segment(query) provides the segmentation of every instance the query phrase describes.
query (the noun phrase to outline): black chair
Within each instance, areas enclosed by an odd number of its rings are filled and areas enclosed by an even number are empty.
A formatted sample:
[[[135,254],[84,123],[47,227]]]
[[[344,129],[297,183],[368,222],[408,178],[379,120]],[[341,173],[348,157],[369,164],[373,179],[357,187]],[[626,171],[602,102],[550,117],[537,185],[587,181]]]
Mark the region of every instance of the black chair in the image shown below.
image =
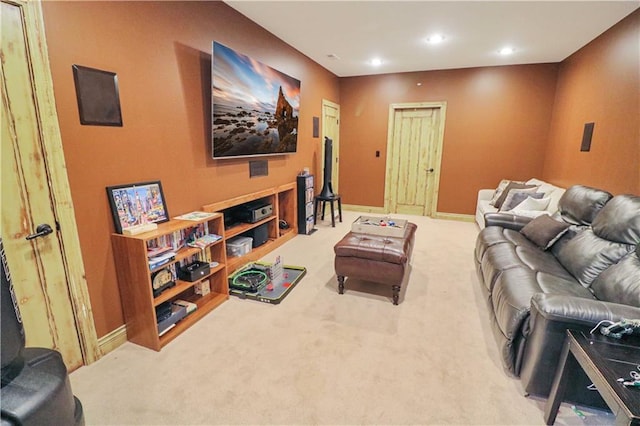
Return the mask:
[[[317,222],[318,210],[321,203],[322,206],[321,219],[324,220],[326,203],[329,202],[330,204],[330,211],[332,223],[332,227],[335,227],[334,204],[337,201],[340,222],[342,222],[342,214],[341,199],[340,195],[336,194],[324,195],[322,193],[314,196],[314,226]]]
[[[1,372],[1,387],[0,391],[1,409],[1,426],[34,425],[84,425],[84,417],[81,402],[73,395],[66,367],[59,352],[43,348],[25,348],[25,335],[17,307],[2,243],[0,238],[0,256],[2,265],[0,302],[1,324],[1,344],[0,348]]]

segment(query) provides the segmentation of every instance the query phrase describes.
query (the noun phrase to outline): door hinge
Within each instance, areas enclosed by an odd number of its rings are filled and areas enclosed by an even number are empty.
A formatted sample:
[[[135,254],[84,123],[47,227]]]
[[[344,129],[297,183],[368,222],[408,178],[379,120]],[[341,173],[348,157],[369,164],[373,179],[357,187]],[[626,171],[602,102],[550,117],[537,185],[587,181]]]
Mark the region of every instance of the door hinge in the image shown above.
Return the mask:
[[[55,221],[55,223],[56,231],[60,231],[61,227],[60,228],[60,223],[57,221]]]

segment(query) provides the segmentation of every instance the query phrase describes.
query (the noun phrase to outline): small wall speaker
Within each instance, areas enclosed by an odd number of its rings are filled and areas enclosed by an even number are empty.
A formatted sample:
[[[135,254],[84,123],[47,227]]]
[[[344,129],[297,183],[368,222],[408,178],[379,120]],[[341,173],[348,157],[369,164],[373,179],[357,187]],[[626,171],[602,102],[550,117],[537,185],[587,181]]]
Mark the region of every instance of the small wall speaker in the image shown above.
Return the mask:
[[[582,152],[586,152],[590,151],[591,144],[594,128],[595,122],[590,122],[592,123],[585,123],[580,151]]]
[[[259,176],[268,176],[268,160],[257,160],[255,161],[249,161],[250,177],[251,178]]]

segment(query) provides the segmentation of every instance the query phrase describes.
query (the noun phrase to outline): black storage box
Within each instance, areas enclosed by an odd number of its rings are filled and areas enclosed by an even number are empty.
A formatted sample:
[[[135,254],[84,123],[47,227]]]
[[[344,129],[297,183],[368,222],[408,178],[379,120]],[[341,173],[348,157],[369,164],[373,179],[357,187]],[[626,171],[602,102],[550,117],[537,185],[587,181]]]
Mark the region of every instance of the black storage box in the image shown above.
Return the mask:
[[[268,223],[263,224],[258,226],[240,235],[248,236],[252,238],[252,248],[256,248],[262,245],[268,241],[269,234]]]
[[[178,268],[178,275],[181,280],[193,282],[203,278],[210,273],[210,267],[209,263],[205,262],[196,261],[186,266]]]

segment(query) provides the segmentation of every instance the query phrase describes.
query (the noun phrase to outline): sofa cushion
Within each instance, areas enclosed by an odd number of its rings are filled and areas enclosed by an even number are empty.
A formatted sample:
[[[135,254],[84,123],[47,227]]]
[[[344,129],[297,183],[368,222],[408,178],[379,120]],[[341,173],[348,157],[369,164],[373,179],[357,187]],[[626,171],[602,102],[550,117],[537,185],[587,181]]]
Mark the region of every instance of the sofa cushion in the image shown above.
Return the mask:
[[[562,248],[574,237],[581,232],[588,228],[587,226],[581,226],[570,224],[568,231],[563,234],[548,250],[549,250],[557,259]],[[559,214],[552,217],[556,220],[562,220]]]
[[[580,185],[575,185],[566,190],[559,201],[558,209],[562,217],[566,222],[578,225],[590,225],[599,211],[612,197],[611,193],[597,189]]]
[[[541,272],[535,272],[526,268],[512,268],[503,272],[496,280],[491,297],[497,325],[506,338],[512,339],[519,333],[522,322],[528,316],[532,297],[539,292],[570,296],[594,300],[594,297],[589,290],[581,286],[574,279],[564,279]]]
[[[544,215],[549,215],[549,211],[547,210],[529,210],[521,209],[520,206],[515,206],[517,207],[513,209],[508,212],[514,215],[530,218],[535,218]]]
[[[533,178],[525,182],[525,183],[539,186],[538,191],[539,192],[545,193],[545,198],[549,196],[551,200],[547,209],[550,213],[555,213],[558,209],[558,203],[565,190],[564,188],[561,188],[544,181],[534,178]]]
[[[630,253],[617,263],[606,270],[595,279],[591,287],[592,292],[598,299],[615,303],[640,307],[640,244],[636,252]]]
[[[619,195],[614,197],[602,208],[593,221],[592,225],[593,231],[599,237],[616,242],[636,245],[640,243],[640,196],[626,195]]]
[[[491,293],[496,279],[503,271],[510,268],[524,266],[516,253],[516,246],[511,244],[506,243],[504,244],[496,244],[487,248],[481,260],[481,268],[483,281],[487,290]]]
[[[571,296],[589,299],[595,299],[595,297],[590,290],[579,284],[573,277],[567,276],[563,278],[557,275],[553,275],[545,272],[539,272],[536,277],[537,281],[542,293],[567,296]]]
[[[536,192],[538,187],[535,185],[530,185],[514,182],[509,182],[507,186],[506,186],[504,190],[494,203],[494,207],[500,209],[506,198],[512,190],[518,190],[518,192],[532,192],[530,193]]]
[[[543,215],[534,219],[526,225],[523,228],[520,232],[531,241],[535,243],[541,249],[546,250],[552,246],[562,235],[568,231],[570,225],[565,222],[556,221],[547,215]]]
[[[508,194],[499,210],[502,212],[510,210],[514,208],[522,203],[529,198],[539,200],[543,198],[545,194],[544,193],[536,192],[531,193],[531,192],[516,190],[512,190]],[[547,199],[545,205],[541,208],[536,210],[544,210],[548,204],[549,199]]]
[[[505,243],[509,243],[513,245],[518,245],[525,244],[521,242],[526,239],[523,235],[516,231],[498,226],[490,226],[483,229],[478,235],[476,242],[475,253],[477,262],[481,262],[483,256],[487,249],[488,248],[496,244]]]
[[[475,259],[478,263],[482,261],[482,258],[488,247],[490,247],[496,244],[503,243],[508,241],[504,234],[504,228],[495,226],[491,226],[483,229],[478,235],[476,239],[474,254],[475,254]]]
[[[542,272],[565,279],[574,281],[577,284],[575,279],[557,260],[549,251],[543,251],[536,247],[534,244],[527,240],[528,244],[516,248],[516,253],[522,264],[526,266],[533,271],[538,272]]]
[[[511,340],[519,333],[523,319],[528,315],[532,296],[541,291],[536,279],[536,273],[526,268],[513,268],[504,271],[495,283],[491,298],[497,324],[505,337]]]
[[[504,180],[501,180],[496,189],[492,197],[489,202],[489,206],[494,206],[497,200],[502,194],[502,193],[509,183],[513,182],[512,181],[507,179],[502,179]]]
[[[594,234],[591,229],[586,229],[578,234],[564,245],[558,252],[558,260],[583,286],[588,287],[592,284],[596,277],[610,266],[616,263],[623,257],[635,249],[634,245],[619,243],[603,239]]]
[[[526,199],[514,208],[514,210],[539,211],[545,211],[549,205],[550,199],[549,197],[546,197],[538,199],[532,195]]]
[[[483,281],[489,293],[493,291],[494,284],[500,275],[507,270],[518,267],[526,269],[534,273],[542,272],[571,281],[576,281],[569,273],[554,257],[550,252],[541,251],[530,241],[520,234],[514,231],[510,231],[509,235],[519,237],[513,238],[514,242],[498,242],[485,248],[484,253],[479,259],[480,267]]]

